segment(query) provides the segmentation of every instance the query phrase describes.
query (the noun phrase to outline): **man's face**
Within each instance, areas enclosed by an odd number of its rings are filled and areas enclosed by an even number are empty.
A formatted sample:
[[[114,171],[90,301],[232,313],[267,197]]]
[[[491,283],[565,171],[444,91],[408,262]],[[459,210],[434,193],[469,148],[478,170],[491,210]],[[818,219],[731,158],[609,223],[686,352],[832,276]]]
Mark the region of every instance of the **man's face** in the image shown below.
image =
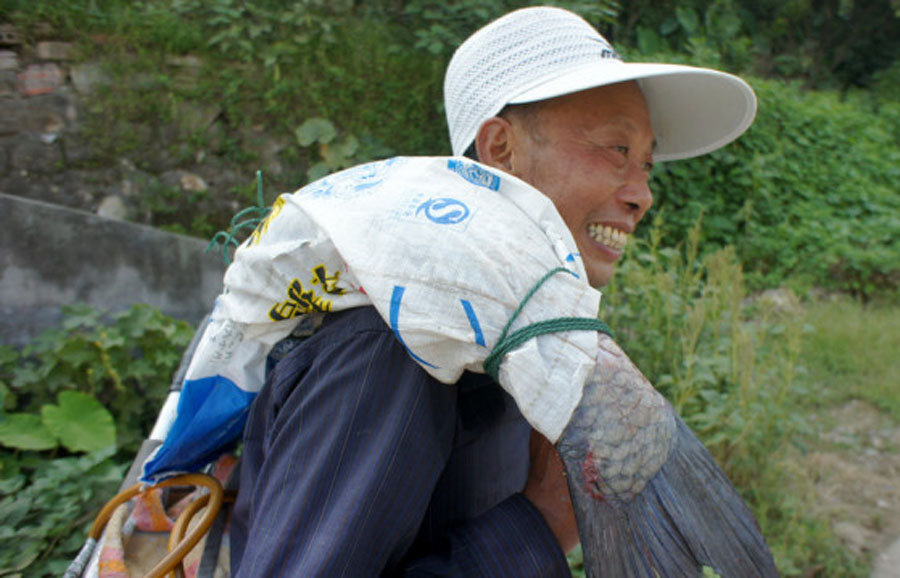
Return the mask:
[[[508,117],[512,130],[508,171],[532,185],[551,199],[573,235],[584,262],[591,285],[597,287],[605,285],[611,280],[616,261],[621,257],[627,239],[652,204],[652,195],[648,185],[654,142],[649,113],[643,96],[636,83],[630,82],[591,89],[542,102],[524,114],[513,111]]]

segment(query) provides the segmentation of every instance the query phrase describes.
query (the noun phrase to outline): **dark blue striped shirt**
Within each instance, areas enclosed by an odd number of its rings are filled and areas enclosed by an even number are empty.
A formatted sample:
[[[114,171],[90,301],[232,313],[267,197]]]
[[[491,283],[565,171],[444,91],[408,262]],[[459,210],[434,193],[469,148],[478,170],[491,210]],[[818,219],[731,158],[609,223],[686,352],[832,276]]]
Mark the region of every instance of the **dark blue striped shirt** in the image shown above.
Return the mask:
[[[278,363],[254,403],[245,431],[239,493],[231,528],[232,565],[236,576],[330,576],[340,577],[387,576],[546,577],[570,575],[564,555],[541,515],[520,492],[527,479],[529,428],[510,397],[483,375],[467,374],[454,386],[441,385],[415,364],[374,309],[367,307],[329,315],[317,333],[301,342]]]

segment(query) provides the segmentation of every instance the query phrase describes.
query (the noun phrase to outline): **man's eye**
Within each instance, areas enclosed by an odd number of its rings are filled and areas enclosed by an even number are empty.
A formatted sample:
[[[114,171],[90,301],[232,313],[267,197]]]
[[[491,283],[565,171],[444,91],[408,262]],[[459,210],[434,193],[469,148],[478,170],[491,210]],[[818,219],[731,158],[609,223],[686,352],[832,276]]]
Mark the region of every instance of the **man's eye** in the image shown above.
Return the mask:
[[[612,151],[613,155],[610,159],[614,166],[621,168],[625,167],[628,161],[629,147],[625,145],[612,145],[606,147],[608,151]]]
[[[609,148],[619,154],[623,157],[623,162],[627,162],[629,155],[630,147],[626,145],[614,145]],[[648,173],[653,169],[654,163],[651,161],[646,161],[641,164],[641,170]]]

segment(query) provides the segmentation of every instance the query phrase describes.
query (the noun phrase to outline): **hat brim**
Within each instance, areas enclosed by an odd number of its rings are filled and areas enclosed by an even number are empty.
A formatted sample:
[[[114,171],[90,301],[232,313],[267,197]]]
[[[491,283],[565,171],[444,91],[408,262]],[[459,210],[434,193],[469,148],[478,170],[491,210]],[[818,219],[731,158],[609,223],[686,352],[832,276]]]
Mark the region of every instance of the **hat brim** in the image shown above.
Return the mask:
[[[722,147],[739,137],[752,123],[756,113],[757,101],[752,88],[743,80],[735,76],[715,70],[672,64],[605,62],[596,65],[579,67],[561,76],[535,84],[509,100],[508,104],[521,104],[544,100],[592,88],[628,81],[637,81],[647,102],[656,141],[653,160],[660,161],[684,159],[702,155]]]

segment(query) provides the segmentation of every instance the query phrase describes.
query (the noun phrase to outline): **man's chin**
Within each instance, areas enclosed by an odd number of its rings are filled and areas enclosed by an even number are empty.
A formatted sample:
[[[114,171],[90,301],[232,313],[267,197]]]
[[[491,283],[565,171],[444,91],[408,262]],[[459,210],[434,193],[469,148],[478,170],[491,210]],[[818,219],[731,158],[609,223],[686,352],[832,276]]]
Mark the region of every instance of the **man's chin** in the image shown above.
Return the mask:
[[[588,269],[588,280],[590,285],[595,288],[599,289],[609,284],[613,278],[614,270],[613,266],[595,266]]]

